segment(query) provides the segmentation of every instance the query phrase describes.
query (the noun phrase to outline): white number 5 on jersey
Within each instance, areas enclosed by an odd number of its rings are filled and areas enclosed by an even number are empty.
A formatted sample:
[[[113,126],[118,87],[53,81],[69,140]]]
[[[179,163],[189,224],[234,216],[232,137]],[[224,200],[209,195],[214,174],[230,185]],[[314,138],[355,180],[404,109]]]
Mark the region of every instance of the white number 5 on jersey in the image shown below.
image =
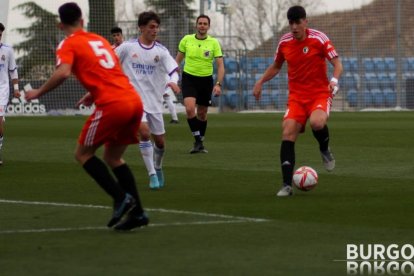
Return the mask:
[[[115,63],[110,53],[107,49],[103,48],[103,42],[101,41],[89,41],[89,43],[94,52],[96,56],[100,58],[99,61],[100,65],[105,68],[108,69],[110,69],[114,67],[115,65]]]

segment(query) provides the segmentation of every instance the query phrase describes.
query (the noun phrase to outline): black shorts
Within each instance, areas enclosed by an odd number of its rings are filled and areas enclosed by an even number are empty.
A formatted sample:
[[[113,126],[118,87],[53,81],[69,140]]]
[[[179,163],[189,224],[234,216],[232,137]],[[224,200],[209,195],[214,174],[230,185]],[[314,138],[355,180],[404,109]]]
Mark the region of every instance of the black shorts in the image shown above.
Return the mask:
[[[202,77],[194,76],[183,72],[182,77],[182,82],[181,82],[183,98],[190,97],[196,98],[196,104],[204,106],[211,106],[211,101],[212,91],[214,86],[213,83],[213,76]]]

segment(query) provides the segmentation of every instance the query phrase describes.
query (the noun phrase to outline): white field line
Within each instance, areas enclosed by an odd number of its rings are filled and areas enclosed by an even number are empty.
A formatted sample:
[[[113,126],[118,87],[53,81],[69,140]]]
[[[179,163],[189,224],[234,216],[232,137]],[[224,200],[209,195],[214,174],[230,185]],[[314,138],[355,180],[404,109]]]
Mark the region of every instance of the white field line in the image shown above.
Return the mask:
[[[262,222],[268,221],[267,219],[259,218],[244,217],[240,216],[235,216],[220,214],[200,212],[187,211],[179,210],[168,209],[156,208],[146,208],[146,210],[151,211],[166,213],[184,214],[200,216],[211,217],[223,218],[241,220],[245,221]],[[75,207],[86,208],[107,209],[112,209],[112,207],[99,205],[80,204],[64,203],[50,202],[28,201],[12,200],[0,199],[0,203],[4,203],[24,205],[42,205],[62,207]]]
[[[158,212],[171,213],[182,214],[195,215],[208,217],[212,217],[223,218],[240,220],[245,221],[257,222],[261,222],[270,221],[267,219],[260,218],[256,218],[237,216],[233,216],[221,214],[208,213],[200,212],[184,211],[180,210],[168,209],[156,208],[158,209],[147,209]]]
[[[62,232],[80,231],[97,230],[108,230],[111,228],[105,227],[97,227],[91,226],[89,227],[83,227],[61,228],[54,228],[32,229],[8,230],[0,231],[0,235],[3,234],[10,234],[31,233],[39,233]],[[202,221],[186,222],[164,223],[152,223],[145,227],[159,227],[180,226],[197,225],[220,224],[225,224],[242,223],[247,222],[242,220],[218,220],[214,221]]]
[[[248,222],[264,222],[268,221],[267,219],[236,216],[233,216],[221,214],[208,213],[168,209],[156,208],[146,208],[146,210],[156,212],[166,213],[183,214],[196,216],[220,218],[228,220],[203,221],[183,222],[170,223],[166,224],[160,223],[151,223],[150,226],[153,227],[174,226],[193,225],[220,224],[224,224]],[[47,206],[68,207],[89,208],[98,209],[113,209],[108,206],[97,205],[81,204],[64,203],[50,202],[28,201],[14,200],[0,199],[0,203],[24,205],[38,205]],[[79,231],[88,230],[100,230],[109,229],[106,227],[79,227],[77,228],[59,228],[37,229],[15,230],[8,230],[0,231],[0,234],[23,233],[31,233],[54,232]]]

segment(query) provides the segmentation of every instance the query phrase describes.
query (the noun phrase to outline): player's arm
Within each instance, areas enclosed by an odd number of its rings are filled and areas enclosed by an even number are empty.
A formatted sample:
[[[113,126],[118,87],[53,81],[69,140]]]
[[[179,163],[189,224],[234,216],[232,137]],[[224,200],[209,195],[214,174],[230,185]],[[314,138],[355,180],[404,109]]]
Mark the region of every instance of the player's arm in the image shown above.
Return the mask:
[[[170,87],[176,95],[182,91],[178,85],[179,78],[178,71],[178,66],[175,59],[174,59],[167,50],[163,54],[162,63],[164,71],[168,73],[167,87]]]
[[[219,96],[221,93],[221,86],[223,82],[225,71],[224,66],[224,62],[223,57],[217,57],[215,60],[217,67],[217,75],[216,82],[213,88],[213,92],[214,96]]]
[[[167,86],[171,88],[175,94],[177,94],[181,92],[181,90],[177,83],[178,83],[179,78],[178,71],[177,73],[178,68],[176,68],[173,72],[169,74],[169,79],[167,85]]]
[[[21,97],[20,96],[19,84],[17,67],[14,55],[14,51],[11,51],[11,55],[9,61],[9,69],[11,68],[13,69],[9,70],[9,75],[12,82],[13,88],[13,96],[17,98]]]
[[[335,95],[337,92],[339,87],[338,82],[339,79],[343,71],[343,68],[342,63],[339,58],[340,57],[335,57],[328,61],[332,64],[333,68],[333,74],[329,84],[330,91]]]
[[[255,96],[256,100],[259,100],[261,96],[263,84],[268,81],[275,77],[280,71],[284,62],[276,61],[275,61],[268,67],[262,76],[255,84],[253,90],[253,95]]]
[[[81,105],[87,106],[91,106],[94,102],[94,99],[91,93],[89,92],[88,92],[77,102],[76,107],[79,107]]]
[[[51,77],[38,89],[34,89],[26,92],[25,95],[26,100],[30,100],[38,98],[43,95],[47,93],[60,85],[70,76],[71,72],[72,65],[71,64],[61,63],[55,70]]]
[[[15,98],[19,98],[20,97],[19,82],[17,72],[17,68],[14,70],[9,72],[11,73],[9,74],[12,82],[13,87],[13,91],[14,91],[13,95]]]

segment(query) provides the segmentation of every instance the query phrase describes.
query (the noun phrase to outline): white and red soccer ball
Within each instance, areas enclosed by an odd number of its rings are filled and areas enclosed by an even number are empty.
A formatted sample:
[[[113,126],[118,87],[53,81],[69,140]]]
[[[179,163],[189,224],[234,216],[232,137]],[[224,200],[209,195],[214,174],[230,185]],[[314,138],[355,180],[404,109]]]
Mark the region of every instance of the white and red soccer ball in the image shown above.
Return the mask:
[[[302,166],[295,171],[293,177],[293,183],[299,190],[306,191],[312,190],[317,184],[318,182],[318,175],[316,171],[312,168],[308,166]]]

